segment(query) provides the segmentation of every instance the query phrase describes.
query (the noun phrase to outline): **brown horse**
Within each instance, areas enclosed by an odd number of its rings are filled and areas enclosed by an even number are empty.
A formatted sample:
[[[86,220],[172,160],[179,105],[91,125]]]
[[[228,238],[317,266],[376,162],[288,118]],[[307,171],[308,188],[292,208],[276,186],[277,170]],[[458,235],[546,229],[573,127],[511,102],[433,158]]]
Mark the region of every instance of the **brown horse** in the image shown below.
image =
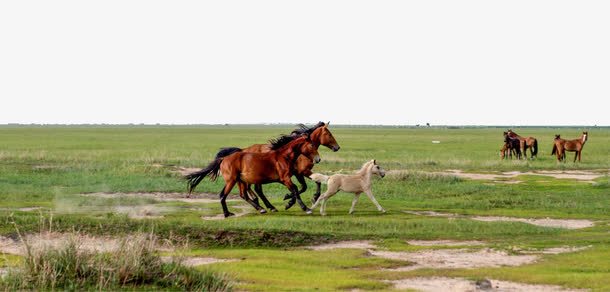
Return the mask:
[[[575,139],[571,140],[562,140],[564,139],[555,140],[554,150],[556,149],[558,153],[557,155],[559,161],[559,153],[561,153],[562,160],[566,159],[565,158],[565,151],[575,152],[574,163],[577,158],[580,163],[581,159],[581,156],[584,145],[588,139],[588,132],[584,131],[580,138]],[[556,139],[557,137],[560,135],[556,135]]]
[[[553,142],[553,146],[551,155],[556,155],[558,161],[562,161],[565,160],[565,154],[564,145],[566,141],[566,140],[561,138],[559,134],[556,134]]]
[[[232,147],[221,149],[216,156],[216,159],[230,154],[237,151],[256,153],[264,153],[272,150],[272,144],[279,144],[286,143],[302,135],[309,135],[313,145],[317,150],[320,145],[326,146],[336,152],[341,148],[328,128],[329,123],[320,122],[312,127],[308,127],[302,124],[298,125],[298,128],[292,131],[291,135],[285,135],[273,140],[268,144],[255,144],[243,149]],[[302,155],[298,158],[292,173],[297,179],[301,185],[301,189],[299,191],[299,195],[307,190],[307,185],[304,178],[312,174],[312,169],[314,164],[312,160]],[[262,199],[265,206],[274,212],[278,210],[270,203],[264,194],[261,184],[256,184],[254,188],[258,196]],[[291,199],[286,206],[286,210],[293,206],[297,199],[292,194],[286,194],[285,199]],[[248,184],[247,188],[248,192],[257,204],[259,199],[254,194]],[[316,182],[317,190],[314,196],[314,201],[319,197],[321,187],[320,183]]]
[[[225,185],[219,194],[224,216],[227,217],[235,215],[228,210],[226,203],[226,198],[234,186],[238,184],[240,196],[261,213],[266,212],[256,202],[252,201],[248,195],[248,186],[254,184],[262,184],[274,182],[280,182],[288,188],[303,210],[310,214],[311,210],[301,201],[296,185],[291,181],[292,171],[296,164],[299,156],[303,155],[317,164],[320,160],[319,153],[308,136],[301,136],[286,143],[282,141],[271,145],[271,150],[263,153],[246,152],[233,149],[231,154],[216,159],[205,168],[200,171],[187,175],[190,193],[207,174],[213,180],[221,173],[225,181]]]
[[[508,136],[512,138],[518,138],[520,142],[520,150],[525,158],[527,158],[527,154],[526,151],[529,147],[531,155],[531,158],[535,158],[537,155],[538,150],[538,146],[537,139],[533,137],[524,137],[520,136],[516,133],[509,129],[507,132]]]

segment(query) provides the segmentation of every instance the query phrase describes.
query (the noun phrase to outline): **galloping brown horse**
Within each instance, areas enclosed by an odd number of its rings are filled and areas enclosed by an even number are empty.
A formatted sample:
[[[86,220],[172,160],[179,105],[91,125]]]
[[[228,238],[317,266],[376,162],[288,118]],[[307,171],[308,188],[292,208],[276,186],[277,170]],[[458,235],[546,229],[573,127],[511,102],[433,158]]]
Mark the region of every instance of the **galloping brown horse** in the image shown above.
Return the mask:
[[[264,210],[256,202],[252,201],[248,195],[248,186],[252,184],[264,184],[274,182],[280,182],[288,188],[303,210],[310,214],[311,210],[303,203],[299,195],[297,186],[291,182],[292,172],[299,156],[303,155],[316,163],[321,161],[317,150],[308,136],[302,136],[287,143],[277,144],[272,144],[270,151],[263,153],[255,153],[232,149],[232,153],[226,156],[217,158],[204,169],[186,176],[189,184],[189,193],[193,190],[200,181],[208,175],[214,180],[220,172],[225,180],[225,185],[219,194],[224,216],[227,217],[235,215],[228,210],[226,203],[226,198],[234,186],[238,184],[240,196],[263,214]]]
[[[558,160],[565,160],[565,151],[575,152],[574,162],[576,162],[577,157],[579,162],[581,161],[581,156],[584,145],[588,139],[588,131],[584,131],[580,138],[571,140],[556,139],[560,136],[556,135],[555,143],[553,148],[554,152],[556,149]],[[561,154],[561,159],[559,158]]]
[[[531,156],[531,158],[537,157],[538,147],[537,139],[533,137],[524,137],[520,136],[516,133],[509,129],[506,133],[512,138],[518,138],[520,142],[520,149],[524,157],[527,158],[527,154],[526,151],[529,147],[530,150]]]
[[[302,124],[298,125],[298,128],[292,131],[291,135],[283,135],[276,139],[269,141],[269,144],[255,144],[243,149],[233,147],[223,148],[217,153],[216,158],[217,159],[238,151],[257,153],[264,153],[272,150],[272,144],[276,145],[288,142],[302,135],[309,135],[313,145],[317,150],[320,145],[326,146],[336,152],[341,148],[328,128],[329,123],[320,122],[312,127],[308,127]],[[312,160],[302,155],[298,158],[292,173],[297,179],[301,185],[301,189],[299,191],[299,195],[307,190],[307,185],[304,178],[312,174],[312,169],[314,164]],[[260,197],[267,208],[274,212],[278,210],[270,203],[264,194],[261,184],[256,184],[254,188],[259,198]],[[287,210],[297,201],[291,194],[287,194],[284,199],[291,199],[286,206]],[[254,194],[248,184],[247,188],[248,192],[257,204],[259,199]],[[314,196],[316,201],[320,194],[320,183],[316,182],[317,190]]]

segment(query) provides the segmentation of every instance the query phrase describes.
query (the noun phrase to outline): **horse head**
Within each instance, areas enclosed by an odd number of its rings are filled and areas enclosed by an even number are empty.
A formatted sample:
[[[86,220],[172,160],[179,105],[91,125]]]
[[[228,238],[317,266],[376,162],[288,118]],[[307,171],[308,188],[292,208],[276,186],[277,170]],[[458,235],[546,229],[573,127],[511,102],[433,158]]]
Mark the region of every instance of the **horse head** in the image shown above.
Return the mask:
[[[300,154],[305,156],[315,163],[320,163],[321,159],[317,150],[317,146],[316,148],[311,140],[309,135],[304,134],[299,138],[295,140],[297,145],[298,145],[296,152]]]
[[[383,178],[384,177],[386,172],[385,171],[381,166],[377,164],[375,159],[374,158],[371,168],[371,172],[374,174],[376,174]]]
[[[554,139],[556,140],[560,139],[560,134],[556,134]]]
[[[582,140],[583,143],[587,141],[588,139],[588,131],[583,131]]]

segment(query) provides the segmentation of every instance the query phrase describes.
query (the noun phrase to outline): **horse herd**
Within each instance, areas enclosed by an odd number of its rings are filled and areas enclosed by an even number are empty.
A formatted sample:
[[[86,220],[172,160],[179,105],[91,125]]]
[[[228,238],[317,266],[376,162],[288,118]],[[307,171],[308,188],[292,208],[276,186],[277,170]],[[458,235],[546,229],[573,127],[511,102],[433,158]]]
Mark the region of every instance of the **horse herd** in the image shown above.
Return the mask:
[[[502,159],[514,156],[519,160],[522,156],[527,159],[527,149],[530,149],[531,158],[535,158],[537,156],[538,148],[538,143],[535,137],[523,137],[517,134],[513,131],[509,129],[509,130],[503,133],[504,137],[504,143],[500,151],[500,155]],[[556,155],[558,161],[565,161],[566,151],[575,152],[574,163],[577,158],[580,163],[582,150],[586,141],[588,140],[588,132],[585,130],[579,138],[571,140],[562,139],[559,134],[555,135],[553,142],[553,146],[551,155]]]
[[[312,200],[314,208],[321,205],[320,214],[325,215],[326,201],[340,190],[355,194],[350,213],[352,213],[361,193],[365,193],[381,212],[386,212],[375,199],[371,191],[371,175],[385,176],[385,171],[374,159],[364,163],[361,169],[352,175],[336,174],[330,177],[312,172],[313,166],[321,160],[317,150],[321,144],[335,152],[341,150],[339,145],[328,128],[328,123],[320,122],[311,128],[301,124],[288,135],[283,135],[264,144],[256,144],[243,149],[234,147],[223,148],[216,154],[215,159],[204,168],[184,176],[188,183],[189,196],[198,184],[207,176],[213,181],[221,174],[225,183],[219,194],[221,206],[225,217],[233,216],[226,205],[226,198],[236,184],[239,189],[240,197],[261,213],[267,212],[259,203],[259,197],[270,212],[278,212],[263,193],[262,184],[280,182],[291,192],[285,195],[284,200],[288,200],[285,209],[289,209],[296,203],[308,214],[312,213],[299,196],[307,190],[306,177],[315,181],[317,187]],[[520,160],[522,155],[527,158],[526,150],[530,149],[531,158],[537,157],[538,143],[535,137],[523,137],[508,129],[504,134],[504,144],[501,150],[502,158],[515,155]],[[565,160],[565,151],[576,151],[575,159],[580,160],[582,149],[587,139],[587,131],[579,139],[565,140],[556,135],[552,154],[556,154],[559,161]],[[291,180],[292,175],[296,177],[301,186],[300,190]],[[321,183],[328,183],[327,191],[321,195]]]

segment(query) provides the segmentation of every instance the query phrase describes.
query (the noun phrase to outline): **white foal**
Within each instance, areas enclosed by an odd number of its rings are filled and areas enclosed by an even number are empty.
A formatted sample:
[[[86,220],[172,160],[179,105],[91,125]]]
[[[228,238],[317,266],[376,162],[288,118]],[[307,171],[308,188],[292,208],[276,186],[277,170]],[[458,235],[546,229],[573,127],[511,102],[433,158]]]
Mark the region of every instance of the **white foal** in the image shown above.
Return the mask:
[[[365,163],[359,171],[352,175],[340,174],[336,174],[329,176],[316,173],[313,174],[309,177],[314,181],[322,183],[327,183],[328,187],[325,193],[321,195],[311,208],[312,210],[321,204],[320,211],[321,215],[326,215],[326,203],[328,199],[339,191],[349,192],[355,194],[349,214],[352,214],[354,210],[355,206],[358,201],[360,194],[364,192],[375,205],[379,211],[384,212],[385,211],[373,196],[371,188],[371,179],[373,174],[377,174],[381,177],[385,177],[385,170],[376,164],[376,160],[372,160]]]

